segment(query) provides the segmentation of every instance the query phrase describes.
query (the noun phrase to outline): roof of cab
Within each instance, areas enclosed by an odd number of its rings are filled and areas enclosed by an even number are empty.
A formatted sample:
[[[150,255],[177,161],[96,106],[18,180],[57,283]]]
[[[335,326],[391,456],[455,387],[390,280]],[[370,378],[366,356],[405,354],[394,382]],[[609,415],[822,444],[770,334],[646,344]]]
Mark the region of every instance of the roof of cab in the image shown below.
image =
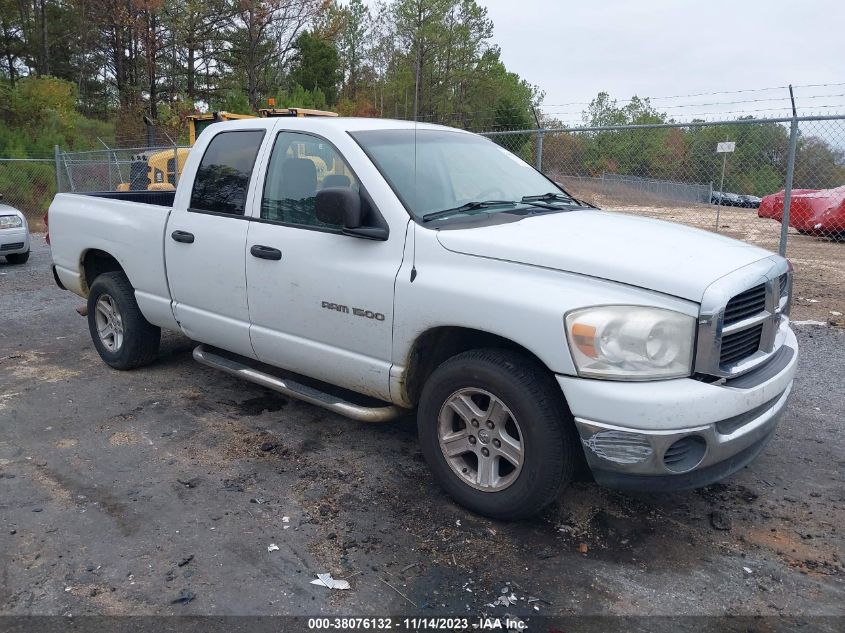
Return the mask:
[[[270,117],[266,118],[243,119],[228,121],[223,121],[214,125],[230,127],[268,129],[279,126],[285,129],[302,130],[307,131],[330,130],[351,132],[368,130],[417,129],[447,130],[458,132],[466,132],[462,130],[445,126],[401,120],[373,118],[341,117]]]

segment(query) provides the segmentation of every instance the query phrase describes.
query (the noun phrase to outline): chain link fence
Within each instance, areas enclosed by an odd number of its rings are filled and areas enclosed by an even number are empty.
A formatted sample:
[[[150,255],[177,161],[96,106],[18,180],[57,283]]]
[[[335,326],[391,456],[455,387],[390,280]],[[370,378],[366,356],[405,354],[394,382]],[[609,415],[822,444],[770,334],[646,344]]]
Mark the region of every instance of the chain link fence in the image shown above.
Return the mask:
[[[839,323],[845,310],[845,115],[780,119],[741,119],[737,121],[524,130],[486,133],[491,139],[529,161],[579,199],[606,210],[677,222],[731,237],[788,255],[796,269],[794,303],[800,316]]]
[[[157,189],[162,190],[173,189],[177,185],[189,148],[174,146],[161,146],[159,147],[143,147],[121,148],[75,152],[56,152],[55,163],[59,190],[63,192],[83,192]]]
[[[743,119],[732,121],[495,131],[484,134],[531,163],[578,198],[603,209],[671,221],[723,234],[788,256],[796,268],[794,305],[800,316],[840,322],[845,309],[845,115],[772,119]],[[57,153],[53,158],[0,159],[0,191],[4,202],[24,211],[36,231],[55,191],[86,191],[164,189],[175,188],[189,148],[172,145]]]
[[[0,158],[0,203],[19,209],[25,214],[32,230],[43,230],[42,218],[56,192],[56,183],[55,160],[51,158]]]
[[[44,231],[43,217],[56,192],[82,192],[155,189],[164,190],[175,188],[189,148],[173,146],[149,147],[145,146],[74,152],[56,152],[52,158],[0,158],[0,202],[18,209],[24,213],[33,231]]]

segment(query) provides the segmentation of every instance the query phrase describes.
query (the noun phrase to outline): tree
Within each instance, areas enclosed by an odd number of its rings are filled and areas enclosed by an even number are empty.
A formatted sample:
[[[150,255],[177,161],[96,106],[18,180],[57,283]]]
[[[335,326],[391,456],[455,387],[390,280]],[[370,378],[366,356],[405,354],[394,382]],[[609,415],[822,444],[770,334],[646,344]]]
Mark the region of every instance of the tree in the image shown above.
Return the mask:
[[[326,4],[323,0],[238,0],[235,13],[236,25],[231,37],[227,60],[228,65],[245,79],[245,89],[253,108],[259,108],[262,93],[268,93],[272,85],[281,83],[282,70],[290,60],[296,39],[325,8]]]
[[[433,113],[431,95],[435,82],[436,52],[441,45],[444,35],[443,25],[451,3],[447,0],[397,0],[392,8],[392,14],[401,48],[409,52],[406,62],[411,62],[411,73],[413,77],[413,117],[416,121],[419,117],[430,118]]]
[[[795,165],[795,187],[812,188],[832,188],[840,186],[845,182],[845,151],[841,148],[833,147],[821,138],[814,136],[800,138],[797,147]]]
[[[362,0],[350,0],[349,5],[342,10],[342,25],[339,36],[339,46],[341,66],[344,79],[344,95],[354,100],[358,90],[362,67],[368,52],[366,48],[367,36],[371,28],[370,23],[371,18],[369,10]]]
[[[295,53],[292,60],[290,75],[290,80],[294,85],[298,85],[309,91],[320,90],[324,93],[327,105],[331,106],[335,104],[337,96],[337,87],[341,79],[340,63],[338,53],[334,46],[306,31],[299,36],[295,43]]]
[[[149,114],[175,138],[194,107],[253,112],[271,95],[280,103],[334,108],[347,115],[428,119],[478,130],[499,127],[530,127],[533,123],[532,107],[540,98],[538,90],[504,67],[498,48],[492,43],[493,23],[477,0],[283,0],[0,0],[0,85],[15,88],[26,76],[50,74],[74,84],[78,111],[114,124],[120,142],[144,143],[142,115]],[[86,129],[104,134],[93,122]]]
[[[220,60],[224,57],[226,38],[235,9],[234,5],[226,0],[167,0],[164,7],[164,18],[170,39],[168,55],[171,98],[182,96],[192,104],[199,99],[210,100],[221,78]]]
[[[13,0],[0,0],[0,55],[2,55],[3,71],[13,87],[17,78],[22,72],[22,67],[21,59],[24,53],[24,42],[22,29],[19,21],[14,19],[15,7]]]

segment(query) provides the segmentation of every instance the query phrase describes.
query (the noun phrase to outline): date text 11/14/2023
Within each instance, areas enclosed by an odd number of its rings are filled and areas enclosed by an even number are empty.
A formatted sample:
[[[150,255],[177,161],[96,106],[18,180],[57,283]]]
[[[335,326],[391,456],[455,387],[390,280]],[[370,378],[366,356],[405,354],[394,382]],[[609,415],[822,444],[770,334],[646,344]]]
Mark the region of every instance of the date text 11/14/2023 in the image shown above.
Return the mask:
[[[308,630],[376,631],[375,632],[396,630],[413,631],[446,631],[457,632],[486,630],[491,631],[522,631],[527,629],[527,623],[518,618],[510,617],[501,618],[493,617],[480,617],[476,618],[458,617],[337,617],[333,618],[308,618]]]

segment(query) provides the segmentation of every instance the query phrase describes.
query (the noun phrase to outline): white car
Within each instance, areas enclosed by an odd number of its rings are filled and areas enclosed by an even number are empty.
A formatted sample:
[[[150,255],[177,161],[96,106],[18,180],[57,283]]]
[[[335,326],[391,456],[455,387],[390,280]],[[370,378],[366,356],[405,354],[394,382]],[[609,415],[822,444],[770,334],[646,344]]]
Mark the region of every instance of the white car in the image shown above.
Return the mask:
[[[9,264],[23,264],[28,260],[30,252],[30,238],[27,220],[22,212],[8,205],[0,203],[0,256],[4,256]]]
[[[59,285],[87,299],[88,327],[101,359],[118,370],[138,367],[156,360],[161,328],[180,331],[198,342],[194,359],[233,375],[360,420],[379,423],[416,410],[421,449],[436,479],[459,503],[488,516],[511,520],[534,513],[550,502],[584,462],[601,485],[663,491],[708,485],[751,463],[771,438],[791,391],[798,358],[797,340],[788,323],[793,270],[787,260],[755,246],[681,225],[598,210],[581,203],[516,156],[484,137],[449,128],[397,121],[347,118],[242,119],[208,126],[192,148],[175,192],[151,191],[57,195],[48,212],[54,269]],[[293,381],[273,367],[311,378]]]

